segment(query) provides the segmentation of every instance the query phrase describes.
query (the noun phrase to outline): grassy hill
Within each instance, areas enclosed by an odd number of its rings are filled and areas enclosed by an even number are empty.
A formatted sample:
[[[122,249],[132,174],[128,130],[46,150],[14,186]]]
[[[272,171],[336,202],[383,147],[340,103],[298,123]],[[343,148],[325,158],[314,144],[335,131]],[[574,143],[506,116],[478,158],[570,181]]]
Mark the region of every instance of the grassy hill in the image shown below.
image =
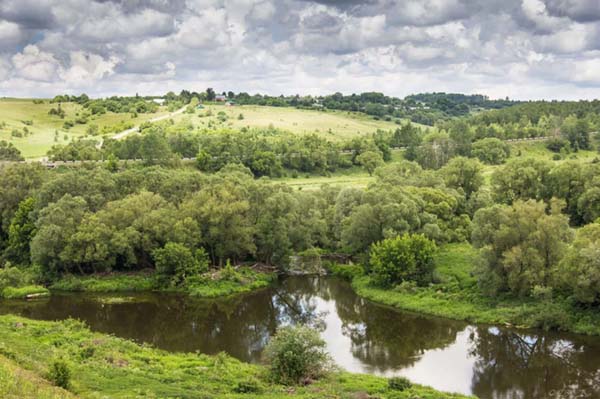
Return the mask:
[[[103,128],[119,130],[121,126],[136,125],[148,119],[168,113],[166,109],[162,108],[157,113],[149,114],[139,114],[135,117],[128,113],[114,113],[110,112],[100,115],[89,116],[86,124],[76,124],[67,130],[64,126],[65,121],[73,121],[80,116],[84,115],[85,110],[81,105],[74,103],[62,103],[61,107],[65,114],[64,118],[54,115],[49,115],[49,111],[58,106],[46,100],[41,103],[37,103],[30,99],[18,99],[2,98],[0,102],[0,140],[6,140],[13,143],[22,153],[25,158],[32,159],[44,157],[53,144],[65,144],[72,140],[85,135],[88,127],[93,124],[97,126],[101,133]],[[13,131],[18,131],[24,137],[13,137]],[[30,134],[24,134],[24,128],[28,130]]]
[[[265,128],[272,127],[300,134],[317,133],[332,141],[347,139],[359,135],[373,133],[379,129],[386,130],[393,130],[399,127],[394,121],[377,120],[365,114],[340,111],[331,111],[307,110],[288,107],[280,107],[245,105],[241,106],[207,105],[204,109],[196,110],[195,114],[184,114],[179,118],[183,119],[187,118],[193,124],[201,128],[224,127],[239,129],[244,127],[253,128]]]

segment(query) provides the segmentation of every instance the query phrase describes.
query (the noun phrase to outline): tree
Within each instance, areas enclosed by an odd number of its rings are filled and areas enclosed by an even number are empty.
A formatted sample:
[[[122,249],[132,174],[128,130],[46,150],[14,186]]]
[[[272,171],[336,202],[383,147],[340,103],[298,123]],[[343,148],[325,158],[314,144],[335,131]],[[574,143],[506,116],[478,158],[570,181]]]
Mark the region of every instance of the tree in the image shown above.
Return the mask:
[[[472,146],[472,155],[487,164],[496,165],[504,163],[508,158],[510,154],[510,148],[508,144],[497,138],[486,138],[476,141]]]
[[[560,266],[556,271],[556,279],[560,281],[570,292],[575,298],[579,302],[587,304],[597,304],[600,300],[600,223],[592,223],[578,230],[572,245],[569,248]]]
[[[590,135],[589,133],[590,129],[587,120],[578,118],[576,115],[571,115],[565,118],[560,128],[562,135],[569,141],[571,148],[576,151],[580,149],[590,149]]]
[[[71,271],[72,263],[64,259],[64,251],[88,210],[87,202],[81,197],[73,197],[68,193],[56,202],[49,205],[41,211],[36,225],[37,231],[31,242],[31,258],[33,263],[42,266],[42,270],[51,276],[55,276],[62,273]]]
[[[8,246],[6,252],[7,258],[18,264],[29,264],[30,260],[30,242],[36,231],[34,211],[35,209],[35,200],[31,197],[20,202],[18,209],[13,218],[9,228]]]
[[[4,140],[0,140],[0,161],[23,161],[24,159],[20,151],[11,143]]]
[[[482,171],[483,167],[479,161],[463,157],[455,157],[448,162],[441,170],[441,174],[443,175],[446,185],[449,187],[462,190],[465,194],[466,199],[469,199],[474,192],[478,191],[484,182]]]
[[[558,201],[553,201],[550,214],[546,212],[546,203],[530,200],[525,202],[518,200],[512,206],[498,205],[478,210],[475,214],[473,221],[472,241],[474,246],[480,249],[482,264],[479,271],[480,285],[490,294],[506,291],[522,296],[530,295],[535,287],[553,287],[552,274],[562,258],[572,236],[567,217],[560,212],[563,204]]]
[[[359,165],[363,166],[371,176],[377,167],[381,166],[384,162],[383,158],[380,152],[376,151],[367,151],[360,154],[356,159]]]
[[[216,95],[215,91],[211,88],[207,88],[206,91],[206,99],[209,101],[214,101],[216,97]]]
[[[411,281],[421,285],[425,285],[433,281],[433,271],[435,267],[433,256],[435,252],[436,248],[435,244],[423,235],[405,234],[394,238],[386,239],[371,246],[369,262],[372,277],[377,284],[389,287],[405,281]]]
[[[510,204],[514,201],[519,199],[524,200],[530,199],[541,200],[547,200],[551,196],[549,180],[550,166],[546,161],[529,158],[517,159],[511,161],[494,172],[491,179],[493,195],[496,202]]]
[[[434,132],[426,135],[423,140],[423,144],[416,150],[416,160],[423,168],[430,169],[439,169],[449,161],[455,155],[455,144],[445,132]]]
[[[157,129],[151,128],[143,135],[141,145],[139,150],[142,158],[147,164],[159,163],[172,157],[172,153],[167,140],[163,133]]]
[[[206,254],[203,249],[198,249],[195,254],[192,250],[181,244],[172,242],[168,242],[164,247],[155,249],[152,253],[158,278],[161,285],[178,286],[184,284],[188,278],[199,274],[208,270],[208,263]]]
[[[600,187],[591,187],[583,192],[579,198],[577,202],[577,206],[579,214],[581,215],[584,222],[588,223],[594,221],[600,217]]]

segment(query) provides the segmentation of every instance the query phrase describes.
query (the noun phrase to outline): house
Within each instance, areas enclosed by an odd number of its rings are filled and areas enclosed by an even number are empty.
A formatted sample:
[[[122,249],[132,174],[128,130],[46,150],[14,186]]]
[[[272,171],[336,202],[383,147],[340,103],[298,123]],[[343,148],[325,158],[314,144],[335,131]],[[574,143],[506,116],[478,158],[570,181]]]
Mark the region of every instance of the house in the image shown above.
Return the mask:
[[[224,95],[216,95],[215,100],[215,101],[219,102],[223,102],[227,101],[227,97]]]
[[[159,98],[155,98],[157,99],[153,99],[152,101],[160,105],[162,105],[165,101],[165,99]]]

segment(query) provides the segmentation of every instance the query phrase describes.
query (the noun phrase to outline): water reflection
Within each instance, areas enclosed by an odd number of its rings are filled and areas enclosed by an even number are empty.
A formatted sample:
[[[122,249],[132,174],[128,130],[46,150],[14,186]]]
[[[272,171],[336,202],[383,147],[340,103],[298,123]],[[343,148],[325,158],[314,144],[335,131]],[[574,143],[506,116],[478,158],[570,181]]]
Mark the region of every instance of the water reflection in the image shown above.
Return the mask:
[[[199,300],[173,295],[152,294],[136,295],[116,301],[111,297],[86,295],[56,295],[43,302],[0,302],[0,313],[10,312],[37,319],[59,319],[75,317],[86,321],[93,329],[148,343],[167,350],[198,351],[211,354],[223,351],[245,361],[258,362],[263,348],[278,326],[298,323],[309,324],[320,331],[335,361],[347,370],[387,375],[405,375],[417,382],[443,390],[475,394],[482,398],[587,398],[600,397],[600,342],[598,338],[549,334],[526,334],[504,329],[468,326],[463,323],[419,316],[376,305],[356,296],[348,284],[334,279],[297,277],[286,279],[278,286],[249,295],[222,300]]]

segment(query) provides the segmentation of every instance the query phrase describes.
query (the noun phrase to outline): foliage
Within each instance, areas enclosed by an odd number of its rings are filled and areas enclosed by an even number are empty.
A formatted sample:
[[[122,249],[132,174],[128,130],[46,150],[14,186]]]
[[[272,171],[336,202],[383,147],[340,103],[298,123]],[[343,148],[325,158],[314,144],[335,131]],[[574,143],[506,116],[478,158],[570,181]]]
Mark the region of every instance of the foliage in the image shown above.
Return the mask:
[[[318,332],[306,326],[299,326],[295,327],[284,327],[278,330],[265,349],[265,358],[269,366],[272,379],[278,383],[289,384],[298,384],[306,380],[311,380],[321,377],[329,371],[331,360],[325,349],[325,342],[320,337]]]
[[[35,209],[35,199],[30,197],[18,203],[20,204],[9,226],[8,243],[5,256],[10,260],[18,264],[28,264],[30,260],[30,242],[36,232],[34,211]]]
[[[23,161],[24,159],[20,151],[11,143],[4,140],[0,140],[0,161]]]
[[[593,223],[583,227],[577,231],[573,244],[567,251],[560,267],[557,272],[556,278],[562,283],[575,298],[579,302],[586,304],[597,304],[600,300],[600,223]]]
[[[156,288],[156,282],[153,275],[144,273],[133,274],[113,273],[114,274],[84,276],[68,275],[53,283],[50,287],[52,290],[82,292],[121,292],[148,291]]]
[[[68,389],[70,385],[71,373],[69,367],[66,362],[61,360],[57,360],[52,363],[50,369],[48,373],[48,379],[55,385],[64,389]]]
[[[174,286],[185,284],[187,279],[208,270],[208,263],[206,253],[202,248],[193,253],[189,248],[181,244],[172,242],[167,242],[164,247],[154,250],[152,254],[155,262],[156,271],[160,284]]]
[[[368,276],[355,278],[351,284],[357,294],[373,301],[405,310],[475,323],[519,326],[524,328],[539,327],[546,327],[554,330],[571,331],[585,334],[600,335],[600,317],[595,309],[576,306],[567,299],[558,297],[550,298],[517,298],[505,295],[491,297],[482,293],[473,274],[479,252],[468,244],[443,245],[435,256],[439,282],[426,287],[414,287],[410,289],[397,288],[392,290],[375,286]]]
[[[508,144],[497,138],[486,138],[476,141],[472,146],[472,155],[487,164],[496,165],[504,163],[508,158],[510,154],[510,148]]]
[[[523,296],[530,295],[536,286],[551,287],[555,284],[552,277],[563,256],[572,235],[568,222],[568,218],[560,213],[560,204],[555,201],[552,205],[551,213],[546,213],[546,204],[530,200],[526,202],[518,201],[511,206],[496,205],[477,211],[474,217],[472,239],[474,246],[481,249],[482,263],[480,282],[485,291],[492,293],[506,291]]]
[[[422,235],[411,235],[406,234],[393,238],[386,239],[372,245],[370,253],[369,265],[372,278],[378,285],[385,286],[392,286],[405,281],[413,281],[420,285],[425,285],[432,281],[435,266],[433,256],[435,252],[436,248],[434,243]]]
[[[388,384],[389,388],[395,390],[399,391],[403,391],[411,387],[413,385],[412,384],[407,378],[403,377],[393,377],[388,380]]]

